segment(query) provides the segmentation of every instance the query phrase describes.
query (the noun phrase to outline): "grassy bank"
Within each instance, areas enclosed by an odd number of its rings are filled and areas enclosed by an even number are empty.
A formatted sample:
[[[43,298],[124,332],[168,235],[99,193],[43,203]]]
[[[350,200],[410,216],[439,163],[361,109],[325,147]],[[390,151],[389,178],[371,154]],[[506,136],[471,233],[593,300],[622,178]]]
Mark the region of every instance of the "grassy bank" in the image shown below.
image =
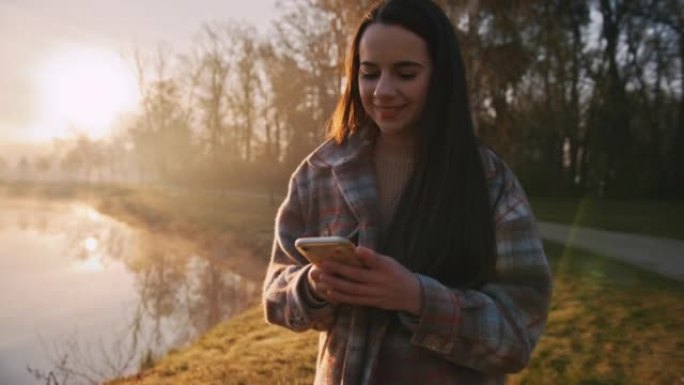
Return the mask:
[[[540,220],[556,222],[588,227],[678,239],[684,239],[684,225],[680,222],[684,215],[684,201],[653,201],[599,200],[595,198],[574,199],[562,198],[546,198],[532,197],[531,201],[535,214]]]
[[[511,378],[510,384],[581,384],[668,385],[681,383],[681,369],[684,365],[684,342],[678,336],[684,335],[684,286],[599,256],[553,244],[547,244],[546,249],[551,261],[555,279],[555,288],[548,326],[529,367]],[[315,361],[316,337],[314,333],[297,334],[278,327],[265,325],[260,307],[254,307],[240,316],[216,327],[191,346],[168,355],[152,368],[134,377],[114,381],[109,385],[214,384],[308,384],[312,383]]]
[[[681,383],[684,364],[684,341],[675,336],[684,335],[684,285],[606,258],[584,251],[547,243],[545,249],[550,259],[554,275],[554,291],[550,315],[547,327],[529,368],[514,377],[512,384],[602,384],[647,385]]]
[[[546,248],[554,274],[554,291],[548,327],[535,352],[530,367],[511,378],[511,384],[572,384],[597,385],[676,384],[682,381],[684,362],[684,342],[679,336],[684,335],[684,285],[590,253],[547,243]],[[1,193],[40,198],[89,200],[102,211],[133,225],[156,229],[203,242],[216,242],[217,248],[236,243],[249,250],[256,279],[267,261],[275,209],[266,198],[257,196],[180,193],[173,191],[55,186],[0,186]],[[316,333],[299,334],[265,324],[258,305],[235,318],[217,326],[189,346],[175,350],[136,376],[114,380],[109,384],[169,384],[311,384],[315,365]],[[534,201],[537,216],[543,219],[577,217],[577,205]],[[598,209],[582,211],[595,216]]]
[[[266,384],[270,385],[311,384],[315,367],[317,334],[313,332],[297,334],[278,327],[265,325],[260,307],[256,306],[227,322],[217,326],[189,347],[170,353],[152,368],[130,378],[120,379],[112,381],[107,385],[146,384],[202,385],[208,384],[239,385]]]

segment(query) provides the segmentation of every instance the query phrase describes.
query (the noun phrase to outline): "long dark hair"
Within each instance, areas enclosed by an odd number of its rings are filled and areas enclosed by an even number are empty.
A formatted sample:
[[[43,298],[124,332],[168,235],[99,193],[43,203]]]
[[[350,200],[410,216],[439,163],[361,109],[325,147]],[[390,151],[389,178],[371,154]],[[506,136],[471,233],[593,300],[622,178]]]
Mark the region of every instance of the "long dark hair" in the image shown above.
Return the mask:
[[[496,247],[493,216],[478,141],[475,135],[468,99],[465,71],[457,38],[453,26],[443,11],[430,0],[388,0],[377,3],[363,19],[354,37],[346,65],[346,87],[328,126],[328,135],[340,142],[366,125],[374,125],[362,107],[358,85],[359,61],[359,42],[367,27],[374,23],[400,26],[420,36],[427,44],[432,66],[432,72],[427,99],[416,133],[416,167],[404,191],[379,250],[392,256],[414,271],[431,276],[446,284],[465,288],[478,287],[485,283],[494,272],[496,260]]]

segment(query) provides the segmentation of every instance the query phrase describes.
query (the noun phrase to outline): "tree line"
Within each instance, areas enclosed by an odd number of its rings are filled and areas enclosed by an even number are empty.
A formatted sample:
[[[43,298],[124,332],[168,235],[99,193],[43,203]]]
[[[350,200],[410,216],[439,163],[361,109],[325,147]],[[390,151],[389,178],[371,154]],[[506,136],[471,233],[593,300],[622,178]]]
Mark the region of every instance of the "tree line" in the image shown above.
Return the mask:
[[[527,189],[534,193],[573,195],[595,194],[600,196],[627,197],[684,198],[684,45],[684,3],[680,0],[598,0],[506,1],[482,0],[478,1],[447,1],[452,16],[458,25],[469,70],[474,111],[482,139],[507,158]]]
[[[682,199],[684,191],[684,0],[438,0],[452,19],[459,35],[468,73],[472,110],[479,136],[510,163],[530,194]],[[99,165],[115,175],[117,159],[135,165],[140,179],[187,185],[227,188],[283,186],[297,163],[322,140],[328,118],[344,84],[343,65],[350,38],[371,1],[315,0],[280,0],[278,14],[270,33],[260,33],[253,25],[231,22],[202,25],[192,49],[178,54],[161,48],[153,55],[134,54],[133,59],[143,95],[139,113],[126,120],[119,144],[100,145],[100,151],[111,151],[111,160]],[[64,147],[61,163],[74,165],[94,145],[83,138]],[[96,169],[97,163],[81,160],[82,167]]]

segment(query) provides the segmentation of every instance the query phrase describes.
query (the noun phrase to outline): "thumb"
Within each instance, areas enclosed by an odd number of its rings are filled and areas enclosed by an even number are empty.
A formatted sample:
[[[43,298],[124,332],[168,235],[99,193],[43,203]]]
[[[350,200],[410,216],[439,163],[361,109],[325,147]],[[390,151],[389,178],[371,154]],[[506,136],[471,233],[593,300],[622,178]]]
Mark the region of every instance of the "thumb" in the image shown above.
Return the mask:
[[[356,246],[356,254],[358,258],[366,267],[371,268],[375,267],[379,265],[380,261],[376,252],[369,248],[361,246]]]

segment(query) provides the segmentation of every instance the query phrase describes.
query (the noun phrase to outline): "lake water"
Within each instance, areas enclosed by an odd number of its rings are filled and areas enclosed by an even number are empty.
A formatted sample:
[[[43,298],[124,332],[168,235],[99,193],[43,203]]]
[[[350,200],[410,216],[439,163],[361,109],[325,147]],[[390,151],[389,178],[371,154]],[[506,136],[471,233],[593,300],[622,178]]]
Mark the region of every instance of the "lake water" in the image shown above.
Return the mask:
[[[45,384],[57,379],[60,385],[85,383],[136,372],[145,356],[157,357],[173,347],[187,343],[217,323],[242,310],[259,293],[257,285],[222,267],[222,260],[208,255],[192,243],[133,228],[101,214],[84,204],[1,198],[0,203],[0,385],[22,385]]]

